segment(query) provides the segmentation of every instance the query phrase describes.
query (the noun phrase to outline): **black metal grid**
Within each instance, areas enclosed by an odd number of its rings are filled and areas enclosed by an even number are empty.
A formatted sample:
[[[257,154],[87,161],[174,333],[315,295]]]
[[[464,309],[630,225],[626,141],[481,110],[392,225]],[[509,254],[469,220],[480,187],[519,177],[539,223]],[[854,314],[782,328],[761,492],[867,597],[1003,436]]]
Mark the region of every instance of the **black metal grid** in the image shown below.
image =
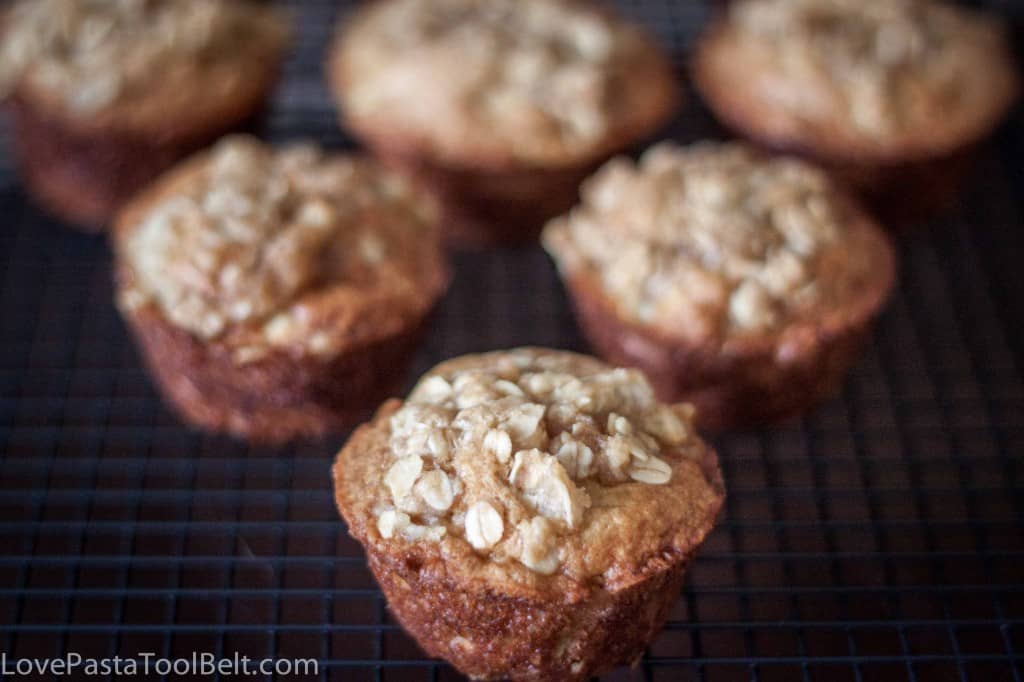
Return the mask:
[[[707,543],[667,624],[638,669],[616,671],[609,679],[682,680],[1021,680],[1024,643],[1024,500],[1020,456],[1024,449],[1024,287],[1019,260],[1024,256],[1024,122],[1019,115],[984,152],[975,181],[960,204],[901,244],[901,287],[841,396],[801,419],[770,430],[730,435],[717,440],[730,493],[722,522]],[[12,657],[49,657],[71,650],[88,657],[240,652],[253,657],[314,657],[326,678],[350,680],[432,680],[458,677],[446,664],[427,659],[391,619],[361,556],[334,512],[327,467],[341,438],[322,445],[263,450],[186,430],[160,405],[112,307],[108,252],[102,240],[69,232],[25,202],[6,156],[0,158],[0,311],[0,649]],[[539,248],[459,256],[455,283],[416,362],[416,373],[451,355],[527,343],[583,349],[557,277]],[[336,8],[322,1],[294,4],[301,26],[298,45],[267,126],[272,140],[310,136],[336,147],[347,146],[320,83],[319,62]],[[623,5],[682,55],[707,11],[701,4],[646,0]],[[709,131],[709,118],[693,105],[671,131],[683,140]]]

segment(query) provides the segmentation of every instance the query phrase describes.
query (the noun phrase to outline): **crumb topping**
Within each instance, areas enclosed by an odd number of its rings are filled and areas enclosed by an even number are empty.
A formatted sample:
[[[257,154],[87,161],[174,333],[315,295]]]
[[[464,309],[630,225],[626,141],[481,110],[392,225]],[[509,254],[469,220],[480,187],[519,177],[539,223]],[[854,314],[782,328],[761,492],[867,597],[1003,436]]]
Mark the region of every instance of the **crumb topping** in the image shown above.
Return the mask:
[[[545,246],[568,275],[583,267],[595,273],[611,299],[629,319],[662,325],[699,337],[759,333],[778,328],[816,308],[841,301],[869,271],[871,263],[860,243],[850,233],[848,216],[824,173],[796,159],[765,159],[742,145],[705,143],[686,148],[665,142],[648,150],[637,164],[625,158],[613,159],[582,186],[581,204],[568,215],[550,222],[545,234]]]
[[[284,41],[287,30],[283,18],[269,8],[235,0],[23,0],[14,4],[4,17],[4,39],[0,51],[0,95],[12,90],[24,76],[60,96],[72,112],[93,113],[119,102],[143,97],[178,68],[201,69],[213,64],[245,58],[252,44],[278,45]]]
[[[603,526],[611,512],[636,486],[668,486],[679,473],[678,460],[695,458],[704,447],[694,433],[690,406],[660,404],[640,371],[612,368],[593,359],[568,353],[521,349],[464,358],[440,365],[422,378],[402,407],[392,414],[387,426],[390,461],[380,468],[387,494],[375,507],[377,529],[382,537],[439,542],[450,534],[465,541],[480,555],[498,563],[515,560],[538,574],[549,575],[563,566],[571,540]]]
[[[269,345],[287,345],[298,342],[316,352],[330,351],[329,340],[319,336],[305,337],[302,321],[307,314],[299,302],[333,286],[390,287],[399,292],[414,292],[419,285],[417,265],[421,251],[439,250],[433,230],[437,209],[400,178],[359,157],[326,154],[311,144],[295,145],[277,151],[248,136],[233,136],[223,140],[150,205],[124,240],[122,252],[132,270],[132,283],[120,302],[129,308],[155,302],[171,322],[205,340],[218,338],[237,325],[257,329]]]
[[[806,88],[810,83],[825,82],[843,104],[830,113],[847,117],[854,126],[866,133],[888,134],[905,129],[954,108],[971,105],[972,81],[983,80],[987,65],[999,60],[1004,37],[995,21],[965,9],[931,0],[744,0],[730,6],[730,20],[746,39],[754,40],[773,55],[774,65]],[[778,101],[807,111],[805,96],[794,90],[790,95],[780,91]]]
[[[587,3],[565,0],[392,0],[375,4],[344,36],[343,55],[353,76],[343,95],[351,114],[362,117],[401,114],[413,128],[442,118],[453,129],[466,129],[501,138],[524,157],[589,149],[630,112],[620,102],[625,80],[636,77],[637,63],[651,60],[653,50],[641,32],[627,23],[613,20]]]

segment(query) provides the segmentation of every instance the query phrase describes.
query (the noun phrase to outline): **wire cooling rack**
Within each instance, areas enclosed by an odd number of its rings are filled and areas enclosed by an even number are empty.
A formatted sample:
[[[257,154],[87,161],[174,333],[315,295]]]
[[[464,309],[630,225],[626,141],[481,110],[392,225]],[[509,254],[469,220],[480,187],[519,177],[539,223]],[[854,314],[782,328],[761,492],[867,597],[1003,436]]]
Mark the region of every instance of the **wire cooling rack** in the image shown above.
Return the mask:
[[[841,395],[803,418],[769,430],[729,435],[717,440],[730,493],[722,521],[697,559],[668,623],[638,667],[609,674],[615,680],[1020,680],[1024,632],[1024,490],[1021,473],[1024,444],[1024,122],[1019,115],[984,152],[974,181],[961,203],[902,242],[900,288]],[[51,658],[72,650],[86,657],[192,654],[318,659],[323,677],[341,680],[439,680],[459,677],[446,664],[426,658],[390,616],[358,549],[335,514],[327,469],[342,437],[322,444],[267,450],[189,431],[161,406],[112,306],[109,253],[102,239],[70,232],[26,202],[5,154],[0,160],[0,473],[0,649],[10,658]],[[452,355],[526,343],[585,350],[552,266],[538,248],[458,256],[455,282],[416,361],[416,373]],[[337,7],[323,0],[293,4],[302,30],[267,127],[271,140],[313,137],[332,147],[348,147],[321,84],[320,60]],[[623,5],[682,56],[708,11],[702,4],[648,0]],[[709,131],[709,118],[692,103],[670,134],[689,141]]]

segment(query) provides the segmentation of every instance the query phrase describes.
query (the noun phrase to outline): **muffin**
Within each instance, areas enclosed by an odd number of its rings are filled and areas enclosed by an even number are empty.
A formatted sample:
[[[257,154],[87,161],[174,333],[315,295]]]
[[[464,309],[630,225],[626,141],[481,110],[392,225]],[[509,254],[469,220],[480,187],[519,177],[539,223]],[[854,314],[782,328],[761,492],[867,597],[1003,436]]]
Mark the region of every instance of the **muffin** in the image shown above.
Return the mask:
[[[14,129],[11,140],[26,188],[51,213],[85,230],[99,231],[126,199],[182,157],[206,145],[228,131],[247,125],[262,109],[276,78],[288,35],[286,20],[271,8],[237,0],[20,0],[0,13],[0,96],[4,96]]]
[[[170,171],[123,208],[114,225],[118,304],[164,397],[192,425],[262,441],[281,441],[340,429],[364,417],[400,383],[434,305],[445,290],[449,277],[440,238],[438,208],[428,195],[373,161],[355,156],[327,155],[310,145],[296,145],[276,151],[247,136],[229,137]]]
[[[998,22],[964,7],[923,0],[739,0],[706,31],[696,50],[692,70],[697,88],[710,108],[728,127],[769,148],[801,154],[812,159],[867,196],[884,215],[900,219],[921,217],[952,201],[970,163],[975,146],[1006,116],[1020,89],[1008,42]]]
[[[364,546],[370,566],[395,616],[428,654],[446,659],[472,679],[582,680],[621,664],[637,661],[677,600],[684,570],[715,521],[725,495],[716,455],[693,431],[690,406],[661,404],[640,371],[613,368],[585,355],[532,348],[460,357],[440,364],[422,378],[407,399],[385,402],[371,422],[358,428],[337,457],[333,470],[336,501],[352,535]]]
[[[685,148],[664,142],[647,151],[638,163],[622,158],[611,161],[583,185],[581,205],[547,225],[542,239],[571,292],[582,328],[595,349],[610,362],[643,368],[663,399],[684,399],[696,405],[698,424],[713,430],[759,424],[797,414],[836,390],[894,285],[894,252],[882,230],[819,170],[797,159],[763,157],[741,145],[704,143]]]
[[[679,96],[669,62],[645,32],[589,2],[569,0],[381,0],[359,10],[339,31],[328,58],[329,80],[341,110],[342,123],[384,160],[418,177],[442,195],[451,220],[446,221],[449,241],[463,245],[507,243],[534,239],[544,221],[573,205],[579,182],[607,157],[656,131],[674,111]]]

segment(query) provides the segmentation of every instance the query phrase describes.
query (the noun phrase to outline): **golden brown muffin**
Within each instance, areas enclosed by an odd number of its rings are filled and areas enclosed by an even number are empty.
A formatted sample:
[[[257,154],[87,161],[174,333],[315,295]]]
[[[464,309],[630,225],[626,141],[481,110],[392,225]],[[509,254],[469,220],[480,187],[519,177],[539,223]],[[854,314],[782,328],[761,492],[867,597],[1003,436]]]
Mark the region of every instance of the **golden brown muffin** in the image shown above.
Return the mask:
[[[359,428],[337,457],[333,471],[337,505],[353,536],[361,543],[393,613],[429,654],[444,658],[473,679],[580,680],[639,658],[677,600],[684,570],[715,521],[725,495],[716,455],[692,430],[690,406],[660,404],[640,371],[613,368],[585,355],[532,348],[464,356],[440,364],[423,377],[405,402],[393,399],[381,407],[373,421]]]
[[[338,429],[368,414],[402,379],[430,312],[448,284],[448,272],[441,247],[436,204],[404,179],[364,158],[325,154],[307,144],[274,151],[250,137],[229,137],[168,173],[124,208],[114,225],[119,305],[165,398],[194,425],[260,440],[276,441]]]
[[[700,144],[687,148],[665,142],[647,151],[638,164],[623,158],[613,160],[583,185],[581,206],[548,224],[542,239],[571,291],[581,325],[595,348],[612,363],[642,367],[662,397],[694,402],[700,426],[715,429],[749,425],[790,416],[813,405],[838,387],[892,288],[895,268],[893,251],[882,231],[818,170],[795,159],[765,159],[741,145]]]
[[[275,81],[287,38],[287,23],[271,8],[237,0],[21,0],[6,10],[0,20],[0,93],[6,97],[14,128],[12,140],[26,187],[46,209],[86,230],[98,230],[129,197],[180,158],[204,146],[230,130],[246,125],[261,111]]]
[[[732,129],[768,147],[809,156],[867,195],[884,214],[907,218],[928,213],[954,197],[976,143],[990,133],[1008,111],[1020,88],[1005,33],[996,21],[965,8],[926,0],[744,0],[733,3],[728,11],[707,30],[696,49],[692,72],[699,91],[716,115]]]
[[[669,62],[645,32],[589,2],[569,0],[381,0],[360,10],[339,32],[328,58],[331,85],[341,109],[342,123],[384,159],[418,176],[442,195],[454,220],[446,221],[450,241],[463,245],[521,241],[535,237],[544,220],[572,205],[579,182],[608,156],[653,133],[673,113],[679,96]]]

